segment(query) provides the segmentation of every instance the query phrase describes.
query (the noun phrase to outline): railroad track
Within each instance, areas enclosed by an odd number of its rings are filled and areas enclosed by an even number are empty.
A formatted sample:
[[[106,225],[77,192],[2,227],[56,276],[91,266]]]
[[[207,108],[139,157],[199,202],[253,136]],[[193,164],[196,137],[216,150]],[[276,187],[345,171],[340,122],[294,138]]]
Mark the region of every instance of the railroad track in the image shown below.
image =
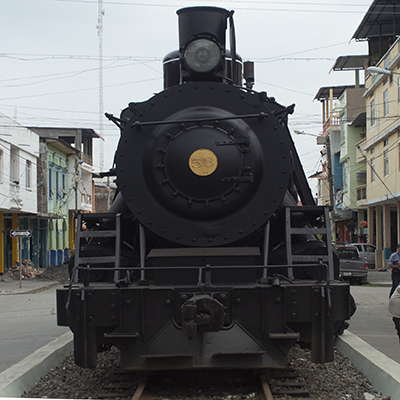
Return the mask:
[[[303,377],[298,374],[294,368],[288,368],[284,370],[269,370],[266,374],[260,375],[260,380],[265,400],[273,400],[278,399],[285,395],[297,398],[299,397],[304,398],[309,398],[309,392],[306,386],[306,383]]]
[[[111,399],[115,398],[135,400],[150,400],[163,397],[173,398],[174,393],[178,398],[202,395],[204,399],[220,398],[241,399],[246,398],[254,400],[275,400],[293,398],[308,398],[309,394],[304,379],[293,369],[282,370],[268,370],[260,374],[259,372],[229,371],[202,372],[190,371],[160,372],[142,375],[134,372],[120,371],[113,374],[102,388],[97,398],[104,399]]]

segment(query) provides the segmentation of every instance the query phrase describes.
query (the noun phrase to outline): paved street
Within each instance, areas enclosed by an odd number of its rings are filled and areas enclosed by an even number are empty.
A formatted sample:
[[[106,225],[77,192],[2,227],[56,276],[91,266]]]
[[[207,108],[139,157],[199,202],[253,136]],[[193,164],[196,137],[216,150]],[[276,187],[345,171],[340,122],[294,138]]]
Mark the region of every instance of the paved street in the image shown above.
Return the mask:
[[[400,363],[400,349],[399,340],[395,330],[392,318],[388,313],[388,299],[390,287],[375,286],[358,286],[352,285],[351,292],[357,304],[357,311],[351,319],[350,324],[349,331],[368,343],[387,356]],[[390,283],[390,271],[385,272],[369,271],[369,282],[373,285],[385,282]]]
[[[26,294],[0,295],[0,373],[23,359],[34,351],[40,348],[69,330],[68,328],[56,326],[56,308],[55,287],[39,293]]]

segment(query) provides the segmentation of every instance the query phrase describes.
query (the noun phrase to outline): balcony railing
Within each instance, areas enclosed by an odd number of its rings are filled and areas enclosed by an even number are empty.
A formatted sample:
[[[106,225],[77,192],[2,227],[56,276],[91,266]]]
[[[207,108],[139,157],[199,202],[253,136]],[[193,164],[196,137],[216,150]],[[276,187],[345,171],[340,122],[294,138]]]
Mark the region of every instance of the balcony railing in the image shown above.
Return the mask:
[[[341,126],[341,121],[340,117],[336,116],[331,116],[331,117],[327,119],[323,126],[323,132],[326,132],[332,130],[340,130]]]
[[[87,164],[92,166],[93,165],[92,162],[92,157],[87,154],[86,154],[82,152],[81,153],[81,160]]]

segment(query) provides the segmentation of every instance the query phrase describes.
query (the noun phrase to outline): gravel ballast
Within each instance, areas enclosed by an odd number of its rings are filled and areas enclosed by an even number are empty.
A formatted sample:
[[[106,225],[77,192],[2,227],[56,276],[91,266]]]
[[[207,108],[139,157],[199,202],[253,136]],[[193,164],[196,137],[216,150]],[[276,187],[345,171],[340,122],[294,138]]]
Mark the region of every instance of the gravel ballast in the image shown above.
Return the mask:
[[[372,387],[366,378],[355,369],[347,358],[335,350],[334,361],[326,364],[313,364],[310,359],[310,351],[297,345],[289,352],[289,366],[295,368],[300,375],[304,377],[312,400],[342,400],[383,399]],[[115,349],[98,354],[98,366],[93,369],[84,369],[75,365],[72,355],[68,357],[58,366],[41,379],[31,391],[21,397],[36,398],[85,399],[98,397],[99,393],[104,392],[103,386],[111,375],[120,369],[119,358],[119,352]],[[259,387],[258,380],[244,379],[239,379],[236,372],[224,371],[203,371],[197,377],[196,384],[188,390],[187,385],[182,385],[171,377],[163,379],[167,382],[157,382],[157,387],[152,386],[150,398],[156,400],[173,400],[177,399],[204,400],[221,400],[258,399]],[[132,386],[136,385],[141,381],[143,374],[134,372]],[[211,379],[214,383],[219,381],[219,385],[210,385]],[[288,396],[280,398],[291,399],[298,399]],[[231,383],[227,378],[231,373],[232,377]],[[177,377],[183,374],[179,372],[175,373]]]

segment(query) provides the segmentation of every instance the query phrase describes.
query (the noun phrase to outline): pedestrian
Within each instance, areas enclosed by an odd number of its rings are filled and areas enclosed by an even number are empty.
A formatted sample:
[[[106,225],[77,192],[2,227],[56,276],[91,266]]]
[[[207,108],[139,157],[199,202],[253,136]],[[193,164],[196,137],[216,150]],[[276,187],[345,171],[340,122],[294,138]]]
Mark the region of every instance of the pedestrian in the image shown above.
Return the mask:
[[[392,318],[394,323],[397,334],[399,337],[399,344],[400,342],[400,285],[398,285],[393,293],[390,298],[389,303],[389,314],[394,318]]]
[[[389,297],[391,297],[394,291],[400,283],[400,268],[399,264],[400,260],[400,244],[398,244],[397,247],[397,251],[391,254],[388,261],[388,265],[387,266],[392,269],[392,275],[391,273],[392,281],[392,286]]]

